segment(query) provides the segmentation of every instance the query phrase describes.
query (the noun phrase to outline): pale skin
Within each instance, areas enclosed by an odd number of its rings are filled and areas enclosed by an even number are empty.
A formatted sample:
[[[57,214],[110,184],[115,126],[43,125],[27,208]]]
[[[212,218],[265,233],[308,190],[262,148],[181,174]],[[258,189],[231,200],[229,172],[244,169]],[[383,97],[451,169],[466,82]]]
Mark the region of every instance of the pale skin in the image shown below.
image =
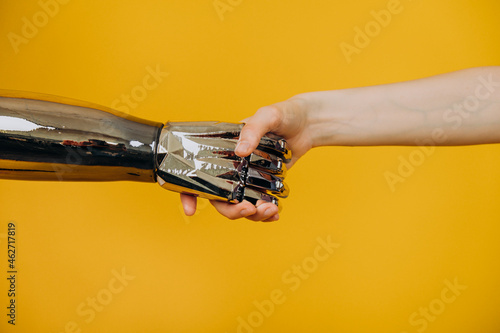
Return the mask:
[[[367,87],[305,93],[297,95],[285,101],[260,108],[254,115],[244,120],[245,125],[242,130],[236,152],[237,156],[246,157],[255,150],[261,137],[269,131],[286,138],[293,155],[292,161],[286,166],[291,167],[310,149],[322,146],[361,146],[400,145],[409,146],[422,145],[447,146],[500,143],[500,66],[492,66],[467,69],[417,80]],[[255,221],[275,221],[279,219],[278,209],[274,204],[259,202],[256,206],[246,201],[234,204],[217,201],[210,201],[219,213],[231,219],[245,218]],[[189,216],[196,212],[196,198],[182,193],[181,198],[185,214]]]

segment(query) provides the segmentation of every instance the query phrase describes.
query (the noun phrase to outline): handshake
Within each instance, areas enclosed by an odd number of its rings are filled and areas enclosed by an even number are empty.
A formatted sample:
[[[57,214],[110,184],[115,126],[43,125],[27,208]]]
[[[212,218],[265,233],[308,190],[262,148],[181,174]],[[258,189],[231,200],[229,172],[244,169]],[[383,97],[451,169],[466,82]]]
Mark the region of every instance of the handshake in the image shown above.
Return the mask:
[[[98,105],[45,95],[0,90],[0,178],[28,180],[112,181],[117,180],[157,182],[163,187],[180,193],[185,213],[190,216],[196,211],[196,196],[208,198],[220,214],[232,219],[244,217],[256,221],[276,221],[279,217],[279,199],[287,197],[289,191],[284,181],[286,170],[285,162],[289,168],[302,156],[315,146],[377,146],[412,145],[437,137],[436,144],[449,146],[500,143],[500,96],[494,88],[500,85],[500,66],[469,69],[425,79],[385,85],[299,94],[287,100],[263,107],[241,124],[210,122],[173,123],[162,124],[132,117]],[[463,105],[472,97],[477,103],[474,109],[475,117],[448,117],[451,105]],[[458,129],[450,122],[452,118],[467,124]]]
[[[243,124],[212,122],[172,122],[164,124],[135,118],[98,105],[51,96],[9,91],[0,91],[0,178],[26,180],[99,181],[129,180],[147,182],[158,182],[163,188],[179,192],[187,214],[195,212],[197,196],[209,199],[223,215],[232,218],[233,203],[239,203],[239,207],[254,210],[234,217],[248,217],[252,215],[254,220],[276,220],[280,198],[287,198],[289,190],[284,181],[286,170],[285,163],[291,162],[291,153],[284,139],[270,133],[259,135],[260,141],[255,149],[242,157],[235,153]],[[269,213],[256,215],[257,206]]]
[[[256,205],[259,200],[272,203],[279,206],[279,199],[288,197],[289,190],[283,179],[286,173],[286,163],[291,161],[291,154],[284,139],[269,133],[262,137],[256,150],[246,157],[237,156],[235,150],[243,124],[239,124],[216,122],[184,122],[182,123],[167,123],[161,131],[156,154],[157,164],[157,181],[164,188],[175,191],[199,196],[210,199],[221,200],[234,203],[246,200]]]

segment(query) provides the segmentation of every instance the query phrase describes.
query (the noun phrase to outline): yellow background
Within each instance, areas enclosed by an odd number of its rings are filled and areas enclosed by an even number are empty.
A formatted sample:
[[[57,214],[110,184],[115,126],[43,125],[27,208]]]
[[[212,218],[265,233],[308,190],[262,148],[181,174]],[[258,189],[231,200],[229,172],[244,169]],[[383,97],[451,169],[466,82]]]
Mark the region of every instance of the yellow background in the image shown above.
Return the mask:
[[[500,146],[485,146],[436,149],[414,173],[392,191],[383,176],[386,171],[397,173],[400,156],[407,158],[416,147],[326,148],[312,150],[292,168],[287,179],[292,191],[278,223],[254,223],[246,220],[230,221],[220,216],[205,202],[201,202],[198,215],[188,218],[182,215],[178,195],[151,183],[81,183],[0,181],[0,332],[238,332],[239,319],[259,321],[255,301],[269,300],[272,290],[281,290],[286,300],[248,332],[454,332],[500,332],[500,175]],[[129,114],[153,120],[212,120],[239,121],[262,107],[302,92],[335,89],[403,81],[476,66],[499,65],[500,47],[499,2],[490,0],[400,0],[401,11],[348,63],[339,46],[342,42],[353,44],[355,29],[375,20],[370,13],[387,7],[387,0],[339,1],[308,1],[220,0],[231,8],[219,16],[212,0],[182,1],[69,1],[15,52],[8,33],[22,35],[23,17],[30,21],[43,9],[37,1],[1,1],[0,7],[0,88],[40,92],[111,106],[122,94],[129,94],[147,76],[147,67],[170,73]],[[8,221],[17,222],[18,270],[17,326],[7,325],[6,238]],[[88,324],[76,308],[107,288],[117,270],[134,277]],[[319,263],[294,292],[283,277],[295,265],[310,262],[320,237],[341,244],[325,261]],[[442,290],[455,279],[467,288],[425,327],[410,322],[409,317],[423,307],[439,304]]]

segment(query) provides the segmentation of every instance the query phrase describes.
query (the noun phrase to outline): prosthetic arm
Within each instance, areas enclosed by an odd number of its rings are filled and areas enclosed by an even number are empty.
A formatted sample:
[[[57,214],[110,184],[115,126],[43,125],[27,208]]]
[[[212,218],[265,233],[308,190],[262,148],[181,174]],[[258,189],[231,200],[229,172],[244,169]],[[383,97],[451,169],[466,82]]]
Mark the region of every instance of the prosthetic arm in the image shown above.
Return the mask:
[[[269,134],[263,137],[256,151],[246,158],[237,157],[234,151],[243,124],[212,122],[171,122],[164,124],[136,118],[99,105],[57,97],[0,90],[0,178],[26,180],[99,181],[113,181],[124,180],[146,182],[158,182],[163,188],[206,198],[234,202],[247,200],[255,204],[259,199],[278,205],[278,198],[287,198],[288,188],[283,181],[286,171],[285,163],[290,160],[291,154],[282,138]]]

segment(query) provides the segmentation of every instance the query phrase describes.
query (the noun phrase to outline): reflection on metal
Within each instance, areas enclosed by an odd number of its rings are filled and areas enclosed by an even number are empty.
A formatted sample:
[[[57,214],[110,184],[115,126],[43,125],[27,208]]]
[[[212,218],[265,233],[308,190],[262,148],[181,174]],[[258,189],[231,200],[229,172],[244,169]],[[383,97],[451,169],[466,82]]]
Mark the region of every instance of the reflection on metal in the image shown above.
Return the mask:
[[[127,180],[154,182],[154,158],[157,138],[163,124],[147,121],[121,114],[104,107],[83,102],[43,95],[33,95],[28,97],[27,93],[0,91],[0,178],[34,180],[67,180],[90,181]]]
[[[215,122],[179,122],[167,124],[162,130],[159,141],[157,160],[158,164],[157,177],[159,183],[162,187],[176,191],[195,194],[211,199],[226,200],[232,202],[247,200],[255,204],[258,199],[278,204],[278,197],[284,198],[288,196],[289,191],[283,180],[286,170],[285,163],[292,157],[283,139],[270,134],[262,139],[256,151],[248,157],[244,158],[237,156],[234,152],[242,125],[238,124]]]
[[[278,204],[278,198],[287,198],[289,190],[283,180],[286,172],[285,163],[290,160],[291,154],[282,138],[269,134],[262,138],[256,151],[246,158],[237,157],[234,152],[242,125],[238,124],[214,122],[193,122],[161,124],[129,116],[104,107],[83,102],[43,95],[0,90],[0,179],[96,181],[128,180],[159,183],[164,188],[183,193],[189,193],[207,198],[235,202],[247,200],[255,204],[259,199]]]

